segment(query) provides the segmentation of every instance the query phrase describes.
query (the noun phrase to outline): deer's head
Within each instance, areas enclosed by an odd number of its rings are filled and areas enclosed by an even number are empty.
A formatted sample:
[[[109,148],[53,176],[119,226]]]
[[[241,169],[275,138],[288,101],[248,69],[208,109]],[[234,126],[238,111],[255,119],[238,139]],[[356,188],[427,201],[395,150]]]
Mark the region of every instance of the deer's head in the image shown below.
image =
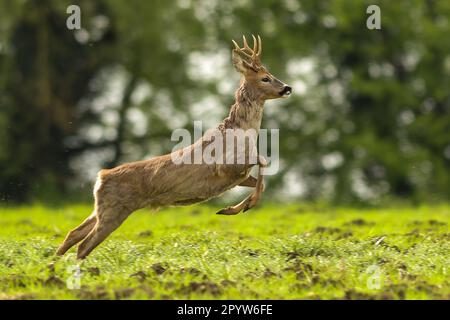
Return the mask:
[[[244,47],[240,48],[238,44],[233,40],[232,40],[235,47],[232,52],[232,59],[236,70],[242,74],[249,90],[251,90],[254,95],[263,100],[273,99],[287,97],[291,94],[292,88],[275,77],[262,65],[261,60],[262,46],[261,39],[258,34],[258,40],[253,35],[253,49],[249,47],[245,36],[243,36],[243,41]]]

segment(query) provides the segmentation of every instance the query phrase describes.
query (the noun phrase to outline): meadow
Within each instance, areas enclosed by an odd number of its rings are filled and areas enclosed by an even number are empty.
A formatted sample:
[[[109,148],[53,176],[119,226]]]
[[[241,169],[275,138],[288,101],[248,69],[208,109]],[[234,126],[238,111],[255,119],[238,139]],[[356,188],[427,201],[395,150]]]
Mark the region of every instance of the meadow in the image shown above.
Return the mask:
[[[450,205],[407,207],[369,208],[368,209],[291,204],[280,205],[268,204],[236,216],[218,216],[214,214],[219,208],[206,205],[166,209],[156,212],[144,210],[135,213],[84,261],[76,261],[74,248],[61,258],[54,257],[54,252],[65,236],[66,232],[80,223],[93,209],[88,205],[74,205],[58,208],[52,208],[39,205],[0,209],[0,299],[450,299],[450,279],[449,275],[450,255]]]

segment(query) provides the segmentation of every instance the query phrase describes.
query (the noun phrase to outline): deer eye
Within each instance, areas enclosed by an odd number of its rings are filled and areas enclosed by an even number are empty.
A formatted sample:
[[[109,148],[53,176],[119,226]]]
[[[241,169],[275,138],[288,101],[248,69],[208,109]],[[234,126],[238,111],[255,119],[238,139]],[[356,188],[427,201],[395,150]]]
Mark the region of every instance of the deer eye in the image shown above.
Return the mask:
[[[270,82],[270,78],[266,77],[265,77],[260,80],[263,82]]]

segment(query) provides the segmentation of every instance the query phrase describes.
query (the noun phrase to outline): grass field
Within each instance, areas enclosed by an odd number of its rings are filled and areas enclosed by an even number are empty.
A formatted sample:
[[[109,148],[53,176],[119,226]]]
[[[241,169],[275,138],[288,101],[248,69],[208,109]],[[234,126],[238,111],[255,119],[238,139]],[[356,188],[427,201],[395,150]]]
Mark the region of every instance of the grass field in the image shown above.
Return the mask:
[[[216,216],[217,208],[200,205],[185,208],[173,208],[156,212],[142,211],[135,213],[109,238],[83,262],[76,261],[74,248],[64,258],[54,258],[54,252],[68,230],[79,224],[92,211],[90,206],[72,206],[55,209],[38,206],[0,209],[0,299],[266,299],[450,299],[450,234],[449,230],[450,206],[376,209],[326,208],[296,205],[266,205],[236,216]]]

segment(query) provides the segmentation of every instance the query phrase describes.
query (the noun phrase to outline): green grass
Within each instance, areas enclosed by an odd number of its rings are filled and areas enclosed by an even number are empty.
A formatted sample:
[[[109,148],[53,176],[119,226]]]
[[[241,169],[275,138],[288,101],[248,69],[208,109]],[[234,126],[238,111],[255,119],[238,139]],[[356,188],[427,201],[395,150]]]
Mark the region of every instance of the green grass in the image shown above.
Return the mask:
[[[68,230],[79,224],[92,211],[90,206],[71,206],[58,209],[52,209],[40,206],[0,209],[0,299],[192,299],[450,299],[449,263],[450,259],[450,207],[445,205],[428,207],[375,209],[327,208],[295,205],[266,205],[236,216],[216,216],[217,208],[199,205],[185,208],[173,208],[154,213],[147,211],[136,212],[83,262],[75,260],[75,248],[62,258],[55,258],[53,254]],[[80,288],[70,290],[65,283],[73,277],[73,267],[81,269]]]

